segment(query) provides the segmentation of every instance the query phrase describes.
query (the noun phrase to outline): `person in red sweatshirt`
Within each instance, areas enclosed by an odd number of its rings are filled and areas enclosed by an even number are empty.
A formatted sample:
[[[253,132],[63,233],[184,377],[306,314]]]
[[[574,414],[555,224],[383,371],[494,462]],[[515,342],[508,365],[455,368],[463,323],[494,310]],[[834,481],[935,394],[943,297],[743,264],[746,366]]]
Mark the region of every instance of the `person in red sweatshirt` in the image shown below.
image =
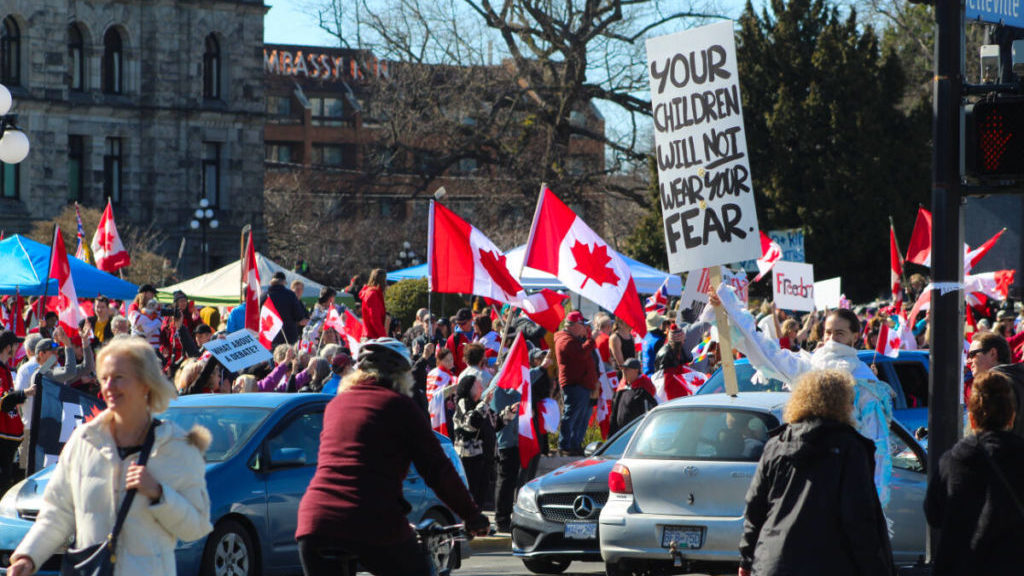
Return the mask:
[[[372,271],[368,282],[360,291],[358,295],[361,303],[361,312],[367,340],[386,337],[387,319],[384,296],[386,285],[386,270],[378,268]]]
[[[464,522],[468,534],[485,535],[490,526],[443,450],[426,416],[412,398],[411,360],[406,346],[390,337],[367,341],[360,347],[356,370],[343,379],[337,395],[326,407],[316,472],[299,506],[296,537],[305,576],[345,573],[338,554],[355,555],[363,566],[375,575],[428,576],[431,568],[406,517],[410,508],[402,496],[403,483],[412,462],[425,482]]]

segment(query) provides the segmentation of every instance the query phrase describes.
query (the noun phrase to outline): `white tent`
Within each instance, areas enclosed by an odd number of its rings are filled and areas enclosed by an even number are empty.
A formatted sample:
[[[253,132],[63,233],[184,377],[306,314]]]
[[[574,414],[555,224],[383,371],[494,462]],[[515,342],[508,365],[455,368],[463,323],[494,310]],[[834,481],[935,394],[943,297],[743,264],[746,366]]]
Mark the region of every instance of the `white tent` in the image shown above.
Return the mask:
[[[192,300],[198,304],[209,305],[234,305],[240,303],[241,260],[239,260],[206,274],[167,287],[159,288],[161,299],[168,299],[174,291],[181,290]],[[272,275],[278,271],[284,272],[286,277],[285,285],[289,286],[294,279],[302,281],[305,287],[304,298],[314,298],[319,295],[322,285],[277,264],[259,252],[255,252],[262,287],[266,290]]]

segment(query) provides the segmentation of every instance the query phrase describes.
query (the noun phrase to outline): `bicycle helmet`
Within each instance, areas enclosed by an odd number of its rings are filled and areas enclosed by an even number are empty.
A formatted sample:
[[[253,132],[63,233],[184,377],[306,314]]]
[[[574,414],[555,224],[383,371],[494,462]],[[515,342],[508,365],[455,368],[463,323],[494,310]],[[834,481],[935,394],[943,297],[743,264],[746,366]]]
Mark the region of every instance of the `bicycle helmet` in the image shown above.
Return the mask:
[[[412,362],[408,348],[403,343],[393,338],[385,337],[367,341],[361,344],[357,358],[357,365],[358,369],[374,370],[387,374],[391,374],[411,370]]]

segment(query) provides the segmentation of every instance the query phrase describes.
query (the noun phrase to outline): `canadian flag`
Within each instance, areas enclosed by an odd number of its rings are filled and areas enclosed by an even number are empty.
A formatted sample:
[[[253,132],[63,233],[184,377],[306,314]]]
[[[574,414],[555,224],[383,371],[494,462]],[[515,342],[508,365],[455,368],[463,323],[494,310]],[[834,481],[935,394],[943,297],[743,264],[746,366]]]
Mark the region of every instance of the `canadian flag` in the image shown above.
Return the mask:
[[[445,406],[445,394],[444,389],[451,385],[453,376],[444,367],[438,366],[431,370],[427,375],[426,388],[426,393],[428,401],[428,408],[432,429],[444,435],[448,435]]]
[[[342,334],[346,339],[353,359],[358,352],[361,341],[365,334],[364,326],[361,319],[355,316],[350,310],[346,308],[344,314],[343,330]]]
[[[898,319],[897,333],[900,339],[900,348],[907,350],[917,350],[917,345],[916,338],[913,334],[913,327],[906,315],[905,312],[901,312]]]
[[[521,331],[515,339],[504,362],[492,381],[498,387],[509,390],[518,390],[520,394],[518,417],[519,443],[519,455],[522,468],[527,468],[531,459],[540,453],[538,441],[533,426],[533,411],[530,398],[531,381],[527,345]]]
[[[651,376],[656,392],[655,397],[661,403],[681,397],[692,395],[706,382],[708,375],[684,366],[679,366],[656,372]]]
[[[782,257],[782,250],[778,243],[773,240],[762,231],[760,231],[760,237],[762,253],[762,257],[756,260],[756,264],[758,268],[758,274],[751,282],[756,282],[766,275]]]
[[[615,391],[618,386],[618,379],[616,371],[607,371],[607,367],[604,362],[600,362],[601,376],[599,377],[600,393],[597,404],[594,408],[591,420],[590,425],[597,425],[602,435],[603,440],[607,439],[610,428],[611,412]]]
[[[55,227],[50,266],[50,278],[57,279],[58,291],[55,299],[55,307],[58,313],[59,323],[69,337],[74,338],[79,332],[79,323],[85,318],[80,309],[64,243],[59,227]]]
[[[657,312],[660,314],[664,314],[667,309],[668,300],[667,293],[669,275],[655,293],[646,300],[644,309],[646,313],[653,312]]]
[[[272,298],[267,297],[261,309],[258,337],[261,344],[269,350],[272,350],[272,344],[274,339],[281,330],[283,326],[283,321],[273,302]]]
[[[932,214],[921,206],[919,208],[911,238],[906,255],[906,262],[909,262],[925,266],[930,266],[931,256]]]
[[[339,311],[337,307],[332,306],[328,312],[327,316],[324,322],[324,328],[329,329],[333,329],[340,335],[345,335],[345,325],[344,316]]]
[[[966,276],[994,246],[1006,230],[1005,227],[987,241],[976,249],[972,250],[965,246],[964,270]]]
[[[897,243],[893,226],[890,224],[890,259],[892,299],[894,304],[898,304],[902,303],[903,295],[901,284],[901,279],[903,271],[903,259],[900,253]]]
[[[1007,300],[1009,288],[1013,283],[1015,278],[1015,270],[1002,270],[1000,271],[965,276],[965,290],[966,294],[979,293],[996,300]]]
[[[533,320],[550,331],[556,331],[565,316],[564,307],[560,305],[568,296],[546,289],[536,294],[528,295],[508,267],[506,257],[488,237],[442,204],[431,201],[428,241],[428,264],[430,288],[432,292],[471,294],[482,296],[493,301],[510,304],[519,307]]]
[[[901,336],[898,332],[890,330],[888,323],[882,323],[879,333],[875,349],[876,353],[893,358],[897,358],[901,345]]]
[[[568,288],[612,312],[642,336],[646,335],[645,314],[627,263],[581,219],[546,187],[541,190],[526,249],[524,266],[553,274]]]
[[[244,264],[245,270],[245,328],[255,333],[260,331],[261,312],[259,303],[262,297],[261,288],[261,281],[258,268],[251,230],[248,237]]]
[[[111,273],[131,264],[129,253],[125,250],[117,230],[109,198],[108,203],[101,218],[96,232],[92,241],[91,245],[97,268]]]

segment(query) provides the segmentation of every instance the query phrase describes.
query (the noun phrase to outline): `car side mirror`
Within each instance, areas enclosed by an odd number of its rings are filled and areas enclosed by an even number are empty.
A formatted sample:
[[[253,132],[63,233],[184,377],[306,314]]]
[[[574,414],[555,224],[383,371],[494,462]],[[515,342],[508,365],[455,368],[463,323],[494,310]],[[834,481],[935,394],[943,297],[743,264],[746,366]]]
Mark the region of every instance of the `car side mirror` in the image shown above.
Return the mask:
[[[603,441],[595,441],[588,444],[584,449],[584,456],[590,456],[594,454],[604,443]]]
[[[275,469],[306,466],[306,460],[305,451],[300,448],[291,448],[285,447],[283,448],[276,448],[271,451],[270,458],[270,468]]]

